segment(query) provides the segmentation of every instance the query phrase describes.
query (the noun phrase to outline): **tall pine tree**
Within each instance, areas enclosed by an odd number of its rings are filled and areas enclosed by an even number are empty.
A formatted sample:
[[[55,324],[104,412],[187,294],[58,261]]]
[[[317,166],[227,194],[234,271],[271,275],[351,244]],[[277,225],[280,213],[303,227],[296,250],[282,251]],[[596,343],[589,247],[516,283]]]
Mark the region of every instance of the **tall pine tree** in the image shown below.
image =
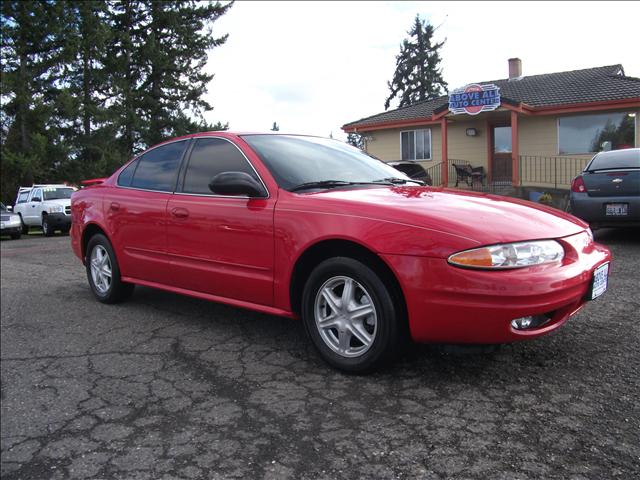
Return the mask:
[[[445,42],[433,43],[433,35],[435,30],[433,26],[416,15],[413,27],[408,33],[409,38],[404,40],[401,45],[400,52],[396,57],[396,69],[392,81],[388,83],[391,93],[385,102],[385,110],[389,108],[391,100],[396,97],[400,98],[399,107],[407,106],[419,101],[429,100],[437,97],[448,91],[447,85],[442,76],[442,71],[439,65],[441,61],[440,50]]]
[[[226,42],[227,35],[213,36],[212,24],[230,9],[232,2],[224,5],[211,1],[182,0],[171,2],[152,0],[6,0],[0,3],[2,69],[1,84],[0,140],[2,151],[2,200],[11,203],[18,186],[35,182],[74,181],[91,176],[107,175],[138,151],[170,137],[205,130],[224,130],[228,124],[206,122],[203,114],[213,108],[204,98],[208,83],[214,76],[204,71],[209,50]]]
[[[55,162],[66,155],[56,127],[53,104],[58,94],[57,82],[60,72],[62,45],[60,41],[61,27],[59,23],[60,5],[53,1],[23,1],[0,1],[1,54],[2,60],[1,93],[2,97],[1,130],[0,138],[2,151],[1,195],[4,202],[12,199],[19,184],[48,179],[54,174]]]
[[[143,142],[147,145],[155,144],[166,138],[191,132],[198,129],[204,122],[204,112],[212,110],[212,106],[203,98],[208,84],[215,75],[206,73],[205,67],[209,50],[225,43],[229,35],[215,37],[212,33],[212,24],[229,10],[232,4],[204,3],[193,0],[187,0],[172,2],[163,2],[150,0],[145,2],[146,12],[146,39],[142,48],[143,68],[146,76],[140,88],[140,102],[141,114],[146,121],[145,127],[141,133]]]

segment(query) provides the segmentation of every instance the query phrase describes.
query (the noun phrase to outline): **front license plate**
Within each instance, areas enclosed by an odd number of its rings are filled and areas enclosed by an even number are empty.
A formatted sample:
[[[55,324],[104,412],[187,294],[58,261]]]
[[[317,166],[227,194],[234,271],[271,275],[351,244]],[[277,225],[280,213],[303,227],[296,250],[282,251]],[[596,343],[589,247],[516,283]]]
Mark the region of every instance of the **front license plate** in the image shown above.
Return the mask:
[[[591,300],[595,299],[601,295],[607,290],[608,282],[608,277],[609,263],[607,263],[602,265],[595,269],[593,279],[591,293]]]
[[[606,204],[606,208],[605,215],[608,216],[624,216],[628,215],[628,203],[612,203],[610,204]]]

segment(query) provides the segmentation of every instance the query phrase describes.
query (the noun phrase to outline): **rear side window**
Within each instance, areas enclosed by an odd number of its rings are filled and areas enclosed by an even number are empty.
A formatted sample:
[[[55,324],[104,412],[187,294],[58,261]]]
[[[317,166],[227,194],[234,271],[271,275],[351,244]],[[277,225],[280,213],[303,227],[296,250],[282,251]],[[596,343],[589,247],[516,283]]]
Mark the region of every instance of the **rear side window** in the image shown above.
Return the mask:
[[[191,153],[184,180],[183,193],[212,194],[208,186],[212,179],[219,173],[234,171],[247,173],[258,181],[260,180],[247,160],[237,147],[227,140],[216,138],[204,138],[196,141]]]
[[[135,160],[128,165],[120,174],[118,178],[117,184],[120,186],[129,187],[135,171],[136,165],[137,167],[138,160]]]
[[[175,185],[181,159],[186,145],[186,141],[180,141],[157,147],[144,154],[138,161],[138,166],[134,174],[131,184],[132,187],[160,191],[173,192]]]

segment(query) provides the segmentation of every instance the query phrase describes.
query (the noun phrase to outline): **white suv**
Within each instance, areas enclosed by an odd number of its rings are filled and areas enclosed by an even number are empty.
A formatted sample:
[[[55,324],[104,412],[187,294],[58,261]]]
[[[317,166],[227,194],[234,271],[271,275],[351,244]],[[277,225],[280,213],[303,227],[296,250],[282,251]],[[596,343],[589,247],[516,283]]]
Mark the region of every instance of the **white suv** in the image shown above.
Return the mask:
[[[23,187],[19,189],[14,211],[21,216],[23,233],[27,234],[30,227],[41,227],[45,236],[52,236],[56,229],[68,234],[71,224],[71,211],[70,202],[71,194],[77,189],[66,185],[34,185],[30,187]]]

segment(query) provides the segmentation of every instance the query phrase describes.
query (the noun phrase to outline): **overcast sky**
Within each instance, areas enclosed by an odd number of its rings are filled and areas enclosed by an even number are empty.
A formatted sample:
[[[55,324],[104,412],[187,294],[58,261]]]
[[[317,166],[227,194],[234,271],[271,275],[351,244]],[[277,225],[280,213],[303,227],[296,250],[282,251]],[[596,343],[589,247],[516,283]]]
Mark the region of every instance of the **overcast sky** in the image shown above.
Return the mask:
[[[522,58],[524,76],[622,63],[627,75],[640,77],[640,61],[638,29],[640,2],[287,2],[261,2],[237,1],[225,16],[215,23],[214,36],[229,33],[228,43],[211,51],[207,68],[216,75],[209,86],[208,99],[215,109],[207,114],[207,120],[229,122],[231,131],[268,131],[276,121],[282,132],[346,138],[340,127],[345,123],[384,111],[384,103],[389,93],[387,85],[395,70],[395,58],[416,14],[438,27],[435,36],[436,41],[447,40],[441,52],[443,74],[451,89],[471,83],[508,77],[508,57]]]

